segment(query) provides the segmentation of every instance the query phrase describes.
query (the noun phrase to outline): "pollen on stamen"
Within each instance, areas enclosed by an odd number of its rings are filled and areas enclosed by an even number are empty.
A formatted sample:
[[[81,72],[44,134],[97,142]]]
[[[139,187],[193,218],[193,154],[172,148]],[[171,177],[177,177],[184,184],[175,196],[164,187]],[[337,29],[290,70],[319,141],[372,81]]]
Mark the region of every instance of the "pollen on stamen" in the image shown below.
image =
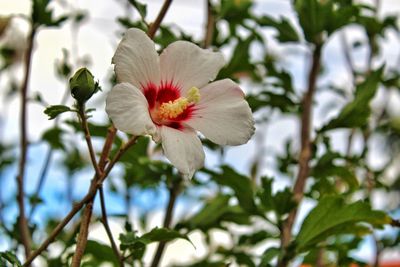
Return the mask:
[[[170,101],[161,105],[159,109],[159,116],[166,119],[173,119],[177,117],[182,113],[183,113],[189,104],[189,101],[185,98],[180,98],[173,101]]]
[[[197,103],[200,100],[200,96],[199,89],[195,87],[192,87],[188,92],[187,97],[181,97],[173,101],[169,101],[164,103],[159,107],[158,112],[158,117],[168,120],[169,119],[174,119],[176,118],[184,112],[188,107],[191,104]]]

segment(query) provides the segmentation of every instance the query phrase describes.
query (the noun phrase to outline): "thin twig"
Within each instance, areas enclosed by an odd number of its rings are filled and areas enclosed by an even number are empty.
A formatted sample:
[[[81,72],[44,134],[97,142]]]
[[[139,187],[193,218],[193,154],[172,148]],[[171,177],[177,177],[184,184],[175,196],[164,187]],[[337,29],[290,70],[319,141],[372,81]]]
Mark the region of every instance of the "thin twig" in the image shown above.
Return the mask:
[[[22,243],[24,247],[26,259],[30,256],[31,248],[31,238],[27,220],[25,212],[24,195],[24,179],[28,146],[27,133],[27,100],[28,86],[31,69],[31,64],[33,52],[34,41],[37,28],[33,27],[30,34],[28,42],[28,48],[26,53],[25,62],[25,75],[22,86],[21,91],[21,100],[20,127],[21,131],[20,138],[20,143],[21,151],[19,163],[19,168],[17,178],[18,193],[17,197],[19,210],[19,229]]]
[[[205,31],[205,35],[204,39],[203,48],[208,48],[212,43],[214,33],[215,23],[215,16],[212,5],[210,0],[207,0],[207,21]]]
[[[90,156],[91,161],[96,173],[96,177],[99,179],[102,175],[102,172],[98,166],[94,150],[91,139],[91,137],[87,121],[87,118],[85,112],[85,108],[83,104],[79,109],[79,114],[81,122],[81,125],[84,131],[84,134],[85,138],[88,148]]]
[[[299,205],[304,195],[304,189],[307,178],[309,174],[309,163],[311,156],[311,145],[310,134],[312,122],[312,106],[319,69],[320,69],[321,45],[316,45],[313,52],[312,63],[308,78],[308,89],[303,98],[302,104],[301,127],[301,148],[299,160],[299,170],[293,191],[295,201]],[[290,243],[293,225],[297,214],[298,208],[293,208],[283,225],[281,236],[281,248],[286,251]],[[283,267],[288,265],[290,259],[284,255],[278,263],[278,267]]]
[[[115,164],[122,156],[136,141],[138,137],[132,137],[128,142],[121,147],[113,158],[110,162],[106,167],[100,178],[96,183],[92,182],[87,194],[78,203],[74,204],[72,208],[69,212],[59,224],[54,228],[52,232],[49,236],[40,246],[37,250],[32,253],[23,265],[23,266],[27,266],[51,244],[63,229],[77,213],[81,210],[83,206],[91,201],[95,195],[97,190],[101,185],[107,177]]]
[[[104,226],[105,229],[111,244],[111,246],[117,259],[119,263],[119,266],[122,267],[124,266],[123,259],[115,242],[109,225],[105,203],[105,199],[104,195],[103,188],[101,185],[99,188],[100,200],[102,215],[101,221]]]
[[[147,34],[152,40],[154,37],[156,32],[160,26],[160,25],[166,14],[172,2],[172,0],[165,0],[165,1],[155,21],[151,24]]]
[[[176,181],[178,182],[174,182],[169,190],[169,199],[163,224],[164,229],[165,228],[169,228],[171,224],[172,219],[177,196],[178,196],[181,186],[181,181]],[[151,264],[151,267],[157,267],[159,264],[166,246],[167,242],[163,241],[160,241],[158,245],[156,252],[153,258],[153,260]]]

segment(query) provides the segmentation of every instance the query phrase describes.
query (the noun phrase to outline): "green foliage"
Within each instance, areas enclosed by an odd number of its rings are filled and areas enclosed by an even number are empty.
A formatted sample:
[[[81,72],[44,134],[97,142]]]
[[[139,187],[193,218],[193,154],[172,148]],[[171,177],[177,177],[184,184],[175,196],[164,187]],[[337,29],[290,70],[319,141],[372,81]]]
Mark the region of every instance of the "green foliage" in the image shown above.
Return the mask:
[[[130,257],[133,257],[133,259],[142,259],[146,246],[147,245],[154,242],[166,242],[171,241],[177,239],[183,239],[194,245],[190,240],[186,234],[182,234],[177,231],[165,228],[153,228],[150,232],[146,233],[141,236],[137,236],[135,232],[129,232],[125,234],[120,234],[119,238],[121,242],[120,246],[121,250],[130,250]]]
[[[88,256],[90,264],[92,264],[89,266],[97,266],[105,262],[111,263],[115,266],[117,266],[118,262],[118,260],[115,255],[111,247],[92,240],[88,240],[87,245],[85,251],[85,256]],[[89,264],[86,261],[85,264]]]
[[[145,4],[140,3],[139,1],[133,0],[129,0],[129,3],[137,10],[141,17],[143,21],[144,21],[147,14],[147,5]]]
[[[273,179],[268,178],[263,176],[261,180],[262,187],[258,193],[258,197],[262,206],[263,210],[266,212],[270,211],[274,211],[279,218],[280,218],[289,212],[293,208],[294,208],[296,204],[293,200],[293,195],[290,189],[286,188],[273,194],[272,189],[272,185]]]
[[[381,226],[390,223],[390,219],[384,212],[380,211],[372,210],[369,204],[365,202],[359,201],[349,204],[348,205],[341,196],[328,196],[321,199],[317,205],[308,215],[305,219],[295,240],[298,251],[303,251],[315,245],[319,242],[324,240],[331,235],[337,235],[350,233],[358,235],[365,234],[365,227],[358,228],[358,223],[367,223],[376,226]]]
[[[70,107],[62,105],[51,105],[53,106],[49,106],[45,109],[44,113],[49,116],[49,120],[51,120],[55,118],[59,115],[66,112],[73,111]]]
[[[273,28],[277,30],[278,34],[278,35],[277,39],[281,42],[283,43],[288,42],[297,42],[299,41],[299,37],[297,32],[289,20],[285,18],[281,18],[281,20],[279,21],[265,15],[258,19],[257,23],[258,22],[260,26],[268,26]]]
[[[368,76],[365,81],[358,85],[355,92],[354,100],[345,106],[341,111],[338,116],[322,127],[321,131],[326,131],[338,128],[351,128],[362,127],[366,125],[370,116],[371,112],[370,102],[374,96],[378,88],[379,83],[381,80],[383,69],[383,67],[376,71],[375,71]]]
[[[213,179],[219,184],[223,186],[227,186],[231,188],[234,192],[237,198],[242,209],[250,214],[258,214],[257,208],[254,202],[254,195],[253,186],[251,181],[248,177],[238,174],[235,170],[228,166],[221,166],[222,173],[213,175]]]
[[[5,266],[7,266],[7,262],[11,263],[13,267],[15,266],[17,267],[21,267],[22,265],[21,263],[13,252],[9,251],[4,251],[6,252],[0,252],[0,263]]]
[[[63,16],[58,18],[57,19],[53,18],[53,10],[49,9],[49,4],[52,0],[32,0],[32,18],[34,26],[37,27],[41,25],[48,26],[54,26],[52,27],[60,26],[61,23],[68,19],[68,17],[67,16]]]
[[[377,108],[370,105],[379,88],[393,102],[399,90],[399,74],[381,52],[389,31],[398,33],[398,17],[385,15],[371,6],[357,4],[347,0],[296,0],[291,2],[290,14],[283,16],[274,10],[259,12],[266,2],[253,0],[221,0],[208,2],[210,15],[202,24],[212,26],[211,40],[204,41],[201,35],[190,32],[192,25],[180,25],[163,21],[156,33],[154,41],[159,52],[176,40],[186,40],[214,51],[223,51],[227,63],[216,79],[230,78],[240,83],[257,121],[256,154],[249,156],[215,144],[204,138],[203,143],[218,160],[206,162],[206,166],[182,186],[176,201],[181,209],[173,215],[175,224],[168,228],[155,228],[141,236],[134,229],[151,229],[153,207],[159,207],[167,191],[181,176],[162,156],[162,146],[151,141],[150,137],[142,136],[120,159],[102,188],[111,197],[109,217],[125,227],[125,233],[119,236],[121,253],[127,266],[147,266],[149,244],[183,239],[198,248],[204,244],[206,253],[202,259],[193,260],[182,265],[186,267],[275,266],[278,259],[292,259],[313,266],[322,258],[325,266],[349,266],[354,263],[365,264],[351,256],[369,234],[393,221],[386,206],[382,211],[374,210],[373,194],[378,190],[390,196],[400,190],[400,174],[388,181],[387,170],[392,170],[400,148],[400,119],[384,104]],[[34,203],[43,211],[28,218],[32,237],[48,236],[61,221],[65,206],[72,206],[78,199],[85,183],[93,173],[84,141],[82,126],[77,119],[59,120],[59,115],[68,112],[77,112],[76,107],[52,104],[43,111],[55,124],[45,130],[40,141],[28,140],[28,144],[42,142],[50,144],[50,170],[59,169],[67,174],[55,177],[64,185],[49,193],[25,194],[27,213]],[[286,249],[280,242],[285,221],[302,203],[296,203],[293,187],[298,174],[301,142],[297,121],[303,113],[302,100],[309,82],[310,51],[316,46],[322,49],[321,71],[317,75],[316,91],[310,109],[315,111],[309,126],[311,154],[307,179],[305,183],[304,197],[316,205],[301,224],[298,234],[291,237],[292,242]],[[66,48],[55,64],[55,75],[70,86],[71,92],[80,109],[100,88],[88,69],[82,68],[71,77],[73,67],[91,61],[79,57],[74,50]],[[72,31],[78,31],[83,22],[98,19],[93,10],[77,10],[67,16],[56,17],[72,10],[50,0],[32,0],[32,25],[34,30],[52,26],[64,31],[62,24],[68,17]],[[0,219],[7,218],[0,226],[0,235],[11,241],[7,246],[8,251],[0,253],[0,266],[22,266],[13,251],[21,251],[19,221],[18,215],[10,221],[8,211],[16,206],[15,192],[0,196]],[[353,30],[364,32],[349,43],[343,38],[343,50],[349,53],[349,61],[356,60],[356,51],[368,51],[368,64],[362,67],[359,60],[337,68],[350,67],[355,84],[341,84],[343,76],[330,76],[332,63],[332,49],[337,57],[344,56],[331,41],[333,36],[344,36],[349,32],[343,31],[349,24]],[[79,229],[79,221],[71,221],[57,237],[58,255],[44,252],[40,255],[49,267],[67,266],[71,262]],[[21,60],[21,53],[16,47],[2,46],[0,50],[2,89],[5,107],[20,91],[20,81],[13,79],[14,65]],[[88,125],[97,161],[110,126],[103,109],[106,93],[98,96],[102,104],[93,100],[84,112],[88,115]],[[129,0],[121,4],[126,17],[115,18],[120,26],[119,35],[127,28],[135,27],[147,31],[154,17],[148,15],[153,1]],[[88,240],[82,266],[119,265],[119,260],[109,244]],[[16,167],[19,153],[16,140],[0,142],[0,188],[8,188],[8,170]],[[45,92],[54,88],[41,88],[40,92],[28,92],[29,105],[47,105],[51,96]],[[399,247],[400,233],[387,236],[377,235],[377,244],[382,250]],[[110,162],[131,136],[118,131],[105,164]],[[385,157],[391,158],[378,168],[371,164],[376,155],[375,139],[383,140]],[[280,129],[286,139],[278,149],[275,145],[274,125],[282,121],[292,122],[287,129]],[[354,95],[341,110],[324,93],[345,98],[350,88],[355,88]],[[338,115],[320,128],[313,119],[324,115],[325,110],[335,109]],[[45,208],[49,203],[49,195],[59,199],[59,213],[47,212]],[[236,161],[245,161],[251,164],[251,171],[229,165],[233,154]],[[356,145],[351,145],[351,140],[339,140],[333,131],[338,129],[356,139]],[[189,233],[201,234],[202,244],[193,243],[188,238]],[[117,81],[107,75],[104,87],[107,92]],[[228,236],[230,243],[222,245],[215,232]],[[0,136],[3,136],[3,120],[10,116],[0,116]],[[41,47],[41,39],[34,39],[34,52]],[[166,15],[174,21],[174,3]],[[40,238],[33,238],[32,248],[38,248]],[[93,217],[100,217],[96,199]],[[30,170],[29,176],[36,177],[35,170]],[[34,127],[28,127],[30,138]],[[42,227],[35,226],[38,217]],[[377,62],[383,66],[375,71]],[[0,24],[0,39],[4,30]],[[299,211],[295,220],[299,221]]]
[[[64,141],[63,143],[62,136],[64,132],[61,128],[57,127],[55,127],[50,129],[49,129],[43,133],[42,138],[44,140],[48,142],[53,149],[58,149],[65,150]]]
[[[318,0],[295,0],[294,6],[298,15],[300,24],[303,30],[304,36],[309,43],[320,44],[323,42],[323,33],[326,33],[328,36],[345,25],[352,23],[358,14],[358,7],[349,3],[333,0],[320,1]]]

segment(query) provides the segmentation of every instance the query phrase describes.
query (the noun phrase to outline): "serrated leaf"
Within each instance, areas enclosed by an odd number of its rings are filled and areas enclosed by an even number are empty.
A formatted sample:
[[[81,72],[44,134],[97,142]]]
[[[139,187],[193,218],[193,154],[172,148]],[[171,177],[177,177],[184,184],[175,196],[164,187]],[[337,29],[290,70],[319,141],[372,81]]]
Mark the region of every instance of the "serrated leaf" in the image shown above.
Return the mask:
[[[21,267],[22,265],[21,263],[14,253],[10,251],[6,251],[4,252],[0,252],[0,259],[3,259],[8,262],[12,264],[12,266],[14,266]]]
[[[304,251],[307,247],[315,245],[319,240],[325,240],[328,236],[348,233],[350,227],[359,223],[367,223],[376,226],[381,226],[390,222],[390,218],[382,211],[372,210],[369,204],[365,202],[359,201],[350,204],[346,204],[344,198],[340,196],[328,196],[323,198],[322,198],[315,208],[311,211],[305,219],[297,236],[295,241],[298,251]]]
[[[66,112],[73,111],[68,106],[60,105],[53,105],[48,107],[47,107],[44,112],[45,114],[49,116],[49,120],[51,120],[55,118],[60,114]]]
[[[321,131],[327,131],[332,129],[341,128],[353,128],[362,127],[366,125],[371,112],[370,103],[376,92],[383,72],[383,67],[378,70],[370,74],[364,82],[357,86],[354,100],[345,106],[337,117],[332,120],[322,127]]]

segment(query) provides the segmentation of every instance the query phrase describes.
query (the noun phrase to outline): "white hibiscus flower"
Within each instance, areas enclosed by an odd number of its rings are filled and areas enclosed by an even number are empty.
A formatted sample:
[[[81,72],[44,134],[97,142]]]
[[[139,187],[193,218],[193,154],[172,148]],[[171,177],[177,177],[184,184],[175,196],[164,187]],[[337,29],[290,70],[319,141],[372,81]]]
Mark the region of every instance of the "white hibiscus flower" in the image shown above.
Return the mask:
[[[113,58],[118,83],[108,94],[106,102],[106,110],[117,129],[135,135],[151,135],[154,141],[162,143],[164,154],[177,169],[189,180],[195,172],[204,165],[204,153],[201,142],[196,131],[200,132],[207,138],[218,145],[238,145],[246,143],[254,132],[254,122],[250,108],[244,98],[244,94],[237,84],[230,79],[226,79],[210,83],[215,77],[224,64],[223,54],[202,49],[194,44],[184,41],[178,41],[170,44],[159,56],[156,51],[154,42],[142,31],[137,29],[129,29],[120,43]]]

